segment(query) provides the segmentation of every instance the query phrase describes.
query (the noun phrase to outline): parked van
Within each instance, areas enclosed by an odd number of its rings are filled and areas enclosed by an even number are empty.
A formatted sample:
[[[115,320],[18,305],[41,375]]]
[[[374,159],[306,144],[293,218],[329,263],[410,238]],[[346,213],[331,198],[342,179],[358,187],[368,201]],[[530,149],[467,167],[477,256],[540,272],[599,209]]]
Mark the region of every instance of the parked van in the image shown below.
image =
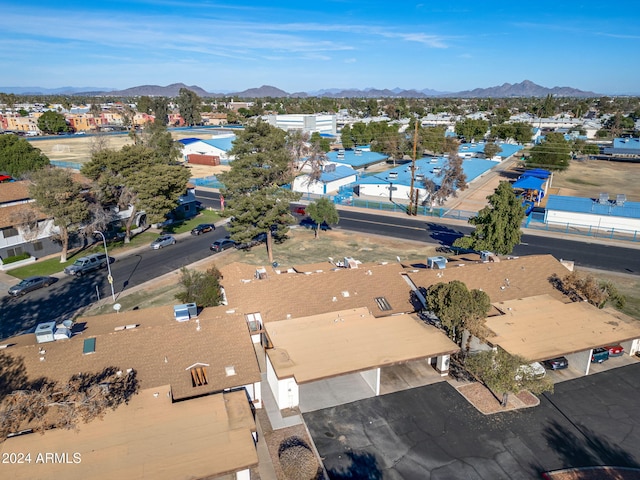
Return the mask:
[[[82,276],[84,274],[97,269],[106,267],[108,261],[111,263],[106,254],[102,253],[95,253],[97,254],[92,254],[85,257],[78,258],[75,262],[64,269],[64,273],[70,275]]]

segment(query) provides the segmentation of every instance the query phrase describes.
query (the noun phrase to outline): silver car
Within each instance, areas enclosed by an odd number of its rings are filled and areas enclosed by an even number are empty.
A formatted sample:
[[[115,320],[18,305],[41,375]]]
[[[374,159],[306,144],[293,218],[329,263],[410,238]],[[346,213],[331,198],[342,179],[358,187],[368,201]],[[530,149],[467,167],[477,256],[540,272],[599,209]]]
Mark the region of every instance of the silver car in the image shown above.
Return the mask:
[[[155,250],[162,248],[166,246],[173,245],[176,243],[176,239],[171,235],[161,235],[161,236],[154,240],[151,244],[151,248]]]
[[[54,283],[56,280],[55,278],[44,276],[34,276],[26,278],[17,284],[9,288],[8,293],[12,296],[16,297],[18,296],[22,296],[32,291],[40,288],[47,287]]]

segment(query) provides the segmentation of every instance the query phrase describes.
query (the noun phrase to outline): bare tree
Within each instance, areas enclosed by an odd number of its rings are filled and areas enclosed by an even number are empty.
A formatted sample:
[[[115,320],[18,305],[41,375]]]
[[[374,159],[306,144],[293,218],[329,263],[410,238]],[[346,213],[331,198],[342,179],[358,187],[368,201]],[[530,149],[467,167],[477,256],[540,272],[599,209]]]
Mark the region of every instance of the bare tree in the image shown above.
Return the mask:
[[[139,389],[139,384],[135,370],[124,373],[115,367],[107,367],[99,373],[80,373],[72,376],[68,382],[59,384],[47,379],[40,379],[5,396],[0,406],[0,441],[5,439],[8,434],[26,429],[41,433],[52,428],[77,429],[80,422],[87,423],[97,418],[103,418],[108,409],[114,410],[123,403],[127,403]]]

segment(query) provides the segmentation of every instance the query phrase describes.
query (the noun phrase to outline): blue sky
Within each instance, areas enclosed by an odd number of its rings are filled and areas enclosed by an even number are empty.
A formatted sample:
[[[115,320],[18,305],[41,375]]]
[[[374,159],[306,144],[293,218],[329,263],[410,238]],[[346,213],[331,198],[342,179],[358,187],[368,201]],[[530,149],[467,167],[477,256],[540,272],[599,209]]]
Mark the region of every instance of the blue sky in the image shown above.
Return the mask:
[[[180,82],[201,87],[210,92],[232,92],[269,84],[291,93],[329,88],[411,88],[453,92],[530,80],[545,87],[567,86],[605,94],[640,94],[640,6],[636,0],[621,0],[616,2],[559,0],[531,2],[483,0],[436,1],[379,1],[341,0],[314,2],[272,0],[235,2],[159,0],[101,1],[0,1],[0,86],[79,87],[106,87],[120,89],[146,84],[163,85]]]

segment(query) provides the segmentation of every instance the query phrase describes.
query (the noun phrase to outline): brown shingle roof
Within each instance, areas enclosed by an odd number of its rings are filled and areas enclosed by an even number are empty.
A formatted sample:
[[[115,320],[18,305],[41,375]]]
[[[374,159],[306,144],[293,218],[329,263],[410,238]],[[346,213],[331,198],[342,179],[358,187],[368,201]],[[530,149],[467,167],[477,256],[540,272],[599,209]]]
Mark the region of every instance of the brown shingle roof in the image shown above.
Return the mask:
[[[246,314],[260,312],[264,321],[274,321],[366,306],[376,316],[382,316],[415,311],[410,300],[410,288],[401,275],[403,267],[396,263],[385,265],[377,264],[363,265],[355,269],[344,269],[324,270],[320,273],[296,273],[276,274],[272,268],[267,268],[267,278],[259,280],[255,278],[255,267],[246,269],[234,264],[222,268],[223,283],[230,307]],[[384,296],[391,309],[382,311],[375,300]]]
[[[19,222],[19,214],[23,213],[29,209],[35,213],[37,220],[43,220],[48,217],[40,211],[35,205],[34,203],[22,203],[22,204],[0,207],[0,228],[11,227],[15,227]]]
[[[462,281],[470,289],[480,289],[487,293],[492,302],[514,299],[546,294],[558,299],[568,301],[552,284],[549,279],[554,273],[561,277],[567,275],[570,271],[551,255],[532,255],[534,256],[519,257],[494,263],[470,263],[460,262],[447,264],[447,268],[443,270],[421,269],[408,272],[409,276],[416,286],[426,288],[440,282],[446,283],[455,280]]]
[[[170,383],[175,400],[250,384],[260,381],[260,371],[244,317],[237,314],[226,313],[224,308],[203,309],[197,320],[178,322],[173,319],[173,307],[167,306],[92,317],[83,317],[77,320],[76,329],[83,324],[85,328],[70,339],[36,345],[34,334],[29,334],[9,340],[17,345],[4,350],[7,354],[22,357],[29,377],[33,379],[43,376],[66,382],[70,376],[79,372],[97,372],[108,366],[114,366],[124,371],[129,368],[136,369],[141,388],[149,388]],[[206,368],[207,382],[204,386],[193,387],[189,367],[197,364]],[[83,355],[83,339],[96,337],[95,354]],[[136,324],[138,328],[115,331],[116,327]],[[235,375],[227,377],[226,366],[234,366]],[[45,355],[39,354],[40,347],[46,351]]]
[[[30,198],[28,190],[29,182],[25,181],[17,181],[11,182],[0,183],[0,204],[17,201],[26,200]]]

